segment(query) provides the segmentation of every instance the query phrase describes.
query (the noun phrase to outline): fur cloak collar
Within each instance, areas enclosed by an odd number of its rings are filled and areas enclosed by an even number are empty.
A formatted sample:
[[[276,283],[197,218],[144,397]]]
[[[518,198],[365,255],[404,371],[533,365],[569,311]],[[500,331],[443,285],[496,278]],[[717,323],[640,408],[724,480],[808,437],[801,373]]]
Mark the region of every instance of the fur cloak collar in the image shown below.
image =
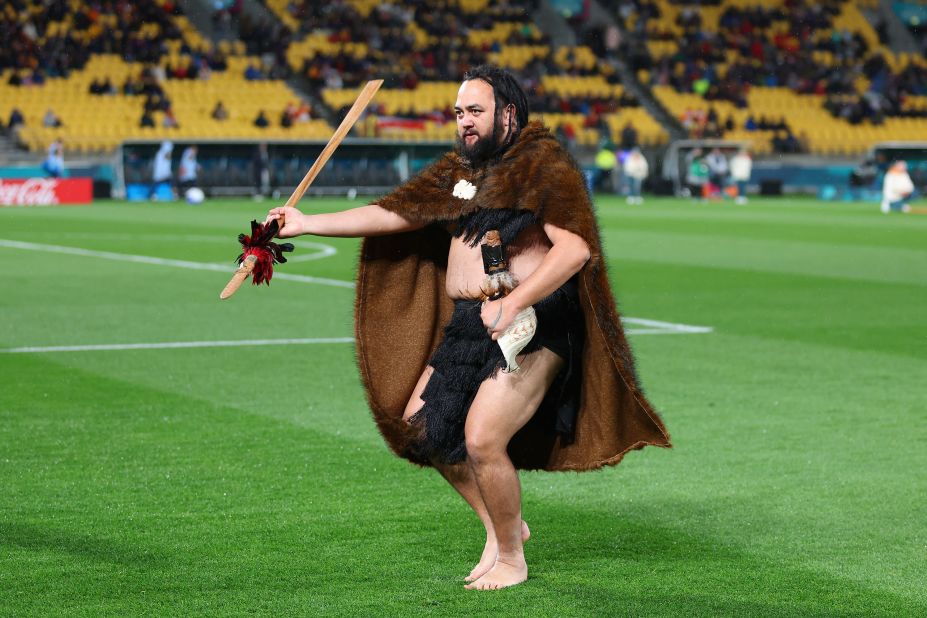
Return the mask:
[[[574,442],[562,445],[555,436],[515,434],[509,450],[514,464],[523,469],[584,470],[618,463],[627,451],[649,445],[670,447],[668,432],[641,390],[608,281],[598,227],[582,173],[552,134],[539,122],[531,122],[496,163],[473,168],[455,153],[448,153],[420,174],[375,203],[411,220],[428,224],[449,222],[478,209],[517,209],[531,212],[538,220],[578,234],[589,244],[591,256],[579,275],[580,299],[587,329],[582,362],[582,392]],[[355,310],[358,363],[372,413],[389,446],[401,457],[408,453],[409,429],[401,419],[408,399],[438,342],[454,303],[445,294],[445,277],[450,236],[444,229],[430,225],[414,232],[365,239],[361,249]],[[463,180],[477,188],[469,200],[467,192],[453,190]]]

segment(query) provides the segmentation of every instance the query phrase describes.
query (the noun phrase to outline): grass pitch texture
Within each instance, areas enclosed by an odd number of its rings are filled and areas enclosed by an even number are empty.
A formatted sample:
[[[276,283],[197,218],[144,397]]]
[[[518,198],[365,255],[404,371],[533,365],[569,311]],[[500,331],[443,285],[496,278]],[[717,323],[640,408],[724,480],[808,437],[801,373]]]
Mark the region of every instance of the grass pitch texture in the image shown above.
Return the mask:
[[[305,279],[277,279],[258,290],[247,284],[230,301],[218,301],[239,250],[235,237],[267,207],[248,201],[208,201],[203,205],[104,202],[85,207],[0,210],[0,616],[208,615],[661,616],[914,616],[927,614],[927,417],[927,217],[879,214],[876,204],[827,204],[802,199],[754,200],[746,206],[651,199],[642,207],[603,197],[597,204],[614,287],[624,316],[712,327],[712,333],[630,335],[643,384],[672,434],[676,448],[632,452],[619,467],[592,473],[523,474],[524,514],[534,534],[526,549],[531,579],[517,588],[487,593],[464,591],[462,579],[480,555],[483,539],[478,521],[436,473],[411,466],[389,454],[369,417],[355,365],[352,337],[353,289],[306,279],[353,280],[357,240],[297,239],[293,262],[275,270]],[[47,347],[190,343],[209,346],[51,351]],[[346,200],[304,201],[307,211],[344,208]],[[240,346],[234,342],[280,339],[303,342]],[[227,264],[226,270],[198,270],[182,264]],[[163,260],[129,261],[126,254]]]

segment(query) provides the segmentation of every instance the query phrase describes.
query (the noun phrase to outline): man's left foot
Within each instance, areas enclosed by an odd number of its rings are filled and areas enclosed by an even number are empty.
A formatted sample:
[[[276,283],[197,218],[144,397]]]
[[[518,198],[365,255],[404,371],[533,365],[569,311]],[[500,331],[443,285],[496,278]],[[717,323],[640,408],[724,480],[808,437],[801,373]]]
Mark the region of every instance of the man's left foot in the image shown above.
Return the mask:
[[[507,562],[500,558],[496,562],[492,569],[480,578],[474,582],[465,586],[466,589],[475,590],[494,590],[513,586],[521,583],[527,580],[528,574],[527,565],[523,558],[519,559],[511,559]]]
[[[498,552],[496,541],[493,539],[491,543],[488,539],[479,563],[475,566],[471,572],[464,580],[466,582],[473,582],[477,580],[487,573],[494,565],[496,561]],[[522,544],[528,541],[531,535],[530,530],[526,522],[522,519],[521,526]]]

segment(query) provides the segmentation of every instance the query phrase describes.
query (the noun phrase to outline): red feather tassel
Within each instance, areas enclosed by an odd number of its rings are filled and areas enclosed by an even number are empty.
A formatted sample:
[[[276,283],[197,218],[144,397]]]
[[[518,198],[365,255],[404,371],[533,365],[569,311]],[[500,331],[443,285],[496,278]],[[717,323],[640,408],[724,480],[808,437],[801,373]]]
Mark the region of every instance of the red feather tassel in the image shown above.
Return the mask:
[[[287,263],[283,252],[293,252],[294,246],[290,243],[274,243],[273,239],[278,231],[278,223],[276,219],[266,226],[252,219],[251,226],[251,235],[240,234],[238,238],[244,251],[237,257],[237,261],[240,265],[247,256],[254,255],[257,259],[252,274],[252,284],[257,285],[264,283],[269,283],[273,275],[273,265],[277,263]]]

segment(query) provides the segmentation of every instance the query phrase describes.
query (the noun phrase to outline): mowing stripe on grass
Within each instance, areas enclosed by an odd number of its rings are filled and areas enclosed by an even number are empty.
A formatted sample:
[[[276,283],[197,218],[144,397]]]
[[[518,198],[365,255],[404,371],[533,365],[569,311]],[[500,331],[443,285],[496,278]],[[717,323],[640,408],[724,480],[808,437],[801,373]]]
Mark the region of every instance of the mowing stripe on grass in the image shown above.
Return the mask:
[[[354,343],[354,337],[337,337],[335,338],[305,338],[205,341],[117,344],[98,344],[63,346],[28,346],[4,349],[0,348],[0,354],[70,352],[140,350],[224,347],[265,346],[323,344]],[[629,335],[670,334],[698,334],[714,332],[711,327],[692,326],[637,318],[625,318],[624,323],[636,323],[653,327],[640,329],[629,328],[624,331]]]
[[[0,247],[57,253],[87,257],[93,257],[112,260],[183,268],[197,270],[219,271],[231,274],[234,270],[229,264],[196,262],[161,258],[156,257],[91,250],[81,248],[42,244],[0,239]],[[277,272],[273,274],[275,279],[289,280],[347,288],[354,288],[354,282]]]

